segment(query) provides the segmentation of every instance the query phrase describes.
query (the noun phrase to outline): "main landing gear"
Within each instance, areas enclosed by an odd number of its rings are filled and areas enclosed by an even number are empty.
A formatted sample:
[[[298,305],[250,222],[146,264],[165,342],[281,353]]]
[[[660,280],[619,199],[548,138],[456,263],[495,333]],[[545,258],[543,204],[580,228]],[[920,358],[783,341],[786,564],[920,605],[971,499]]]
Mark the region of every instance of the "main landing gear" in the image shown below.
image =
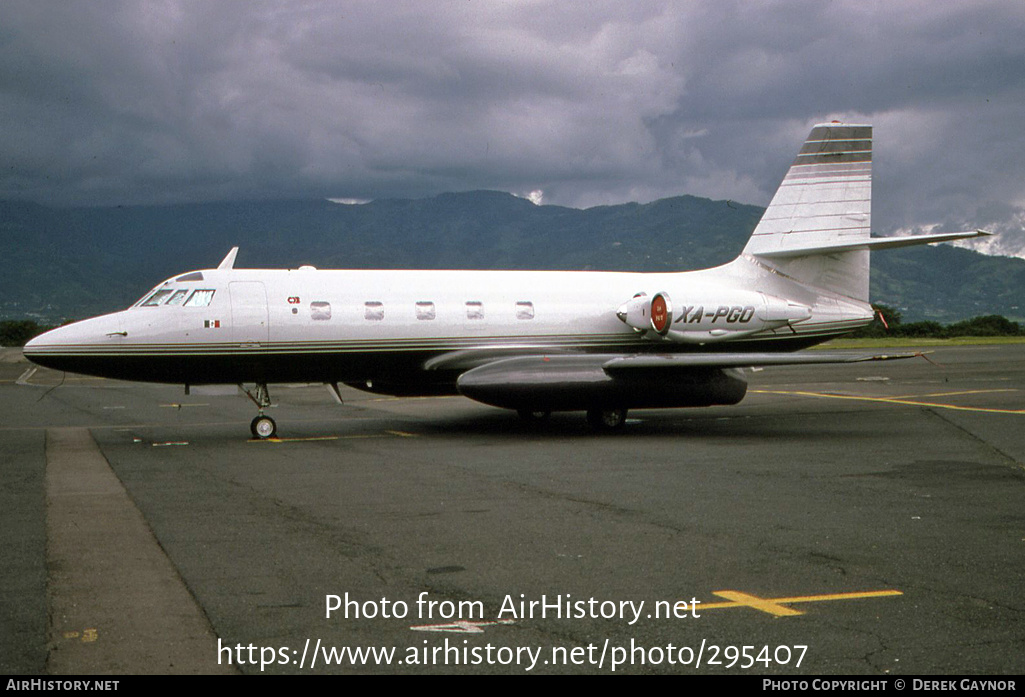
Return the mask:
[[[256,392],[255,396],[251,391],[239,385],[239,386],[245,393],[259,408],[259,415],[252,420],[251,425],[251,431],[254,438],[261,439],[268,439],[276,436],[276,423],[272,418],[264,414],[264,409],[268,408],[271,404],[271,400],[268,389],[266,384],[259,382],[256,386]]]

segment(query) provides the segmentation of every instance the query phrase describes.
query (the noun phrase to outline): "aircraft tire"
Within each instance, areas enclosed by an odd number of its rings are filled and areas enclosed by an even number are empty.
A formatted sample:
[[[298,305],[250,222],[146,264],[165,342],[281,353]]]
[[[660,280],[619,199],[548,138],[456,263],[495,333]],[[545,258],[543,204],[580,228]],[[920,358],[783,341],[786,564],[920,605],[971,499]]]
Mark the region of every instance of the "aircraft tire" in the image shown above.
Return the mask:
[[[272,418],[265,416],[256,416],[251,423],[251,431],[254,437],[258,439],[268,439],[276,436],[276,423]]]
[[[601,431],[610,431],[617,430],[623,427],[626,421],[627,415],[627,410],[621,408],[617,409],[592,409],[587,411],[587,422],[595,429]]]

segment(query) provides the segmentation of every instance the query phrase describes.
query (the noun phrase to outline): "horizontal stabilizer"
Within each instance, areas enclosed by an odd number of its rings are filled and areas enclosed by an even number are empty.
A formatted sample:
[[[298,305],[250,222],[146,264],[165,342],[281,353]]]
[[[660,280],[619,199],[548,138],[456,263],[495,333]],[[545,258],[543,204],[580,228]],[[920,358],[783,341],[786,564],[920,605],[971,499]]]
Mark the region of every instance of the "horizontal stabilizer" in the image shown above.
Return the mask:
[[[930,244],[992,235],[993,233],[981,230],[896,237],[871,238],[866,240],[839,243],[803,246],[777,250],[756,252],[756,256],[768,258],[791,258],[814,255],[822,255],[861,250],[872,250],[889,249],[926,244]]]

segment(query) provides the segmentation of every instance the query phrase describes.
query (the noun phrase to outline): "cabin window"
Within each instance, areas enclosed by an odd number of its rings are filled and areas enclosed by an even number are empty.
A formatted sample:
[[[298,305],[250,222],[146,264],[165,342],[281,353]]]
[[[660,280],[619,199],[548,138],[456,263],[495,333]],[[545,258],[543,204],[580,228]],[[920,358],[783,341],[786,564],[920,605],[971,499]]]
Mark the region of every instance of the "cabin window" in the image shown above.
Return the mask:
[[[314,320],[331,320],[331,307],[330,303],[322,301],[316,301],[311,303],[310,307],[311,311],[311,318]]]
[[[178,306],[183,304],[188,294],[188,290],[176,290],[170,297],[165,304],[167,306]]]
[[[204,307],[209,306],[215,293],[215,290],[209,289],[195,290],[185,303],[185,307]]]
[[[434,302],[417,302],[415,308],[417,320],[434,320],[436,317],[436,310]]]
[[[516,318],[522,320],[529,320],[534,318],[534,307],[532,302],[526,301],[521,301],[516,303]]]
[[[160,305],[173,291],[168,289],[162,289],[164,290],[159,290],[154,293],[141,304],[144,307],[148,307]]]
[[[467,313],[467,318],[471,320],[480,320],[484,319],[484,314],[483,303],[479,301],[470,301],[466,303]]]
[[[384,319],[384,307],[383,303],[375,301],[369,301],[365,303],[365,319],[375,321],[379,321]]]

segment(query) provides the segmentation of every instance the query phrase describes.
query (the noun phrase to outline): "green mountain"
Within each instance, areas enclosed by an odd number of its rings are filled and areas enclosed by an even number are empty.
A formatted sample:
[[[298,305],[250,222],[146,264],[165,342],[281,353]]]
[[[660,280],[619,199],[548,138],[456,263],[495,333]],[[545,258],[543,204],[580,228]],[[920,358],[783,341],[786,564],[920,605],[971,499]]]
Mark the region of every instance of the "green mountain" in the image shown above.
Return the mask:
[[[386,199],[360,205],[345,205],[322,201],[277,201],[101,208],[50,208],[28,203],[0,201],[0,318],[32,317],[46,321],[97,314],[123,308],[164,279],[185,271],[215,266],[232,246],[241,246],[236,267],[285,268],[308,264],[323,268],[394,268],[571,269],[655,271],[703,269],[728,261],[738,254],[762,213],[762,208],[685,196],[643,203],[580,209],[536,205],[506,193],[479,191],[416,199]],[[948,322],[982,314],[1002,314],[1017,320],[1025,319],[1025,260],[986,256],[962,249],[945,246],[880,252],[873,256],[872,300],[902,309],[906,320],[929,319]]]

